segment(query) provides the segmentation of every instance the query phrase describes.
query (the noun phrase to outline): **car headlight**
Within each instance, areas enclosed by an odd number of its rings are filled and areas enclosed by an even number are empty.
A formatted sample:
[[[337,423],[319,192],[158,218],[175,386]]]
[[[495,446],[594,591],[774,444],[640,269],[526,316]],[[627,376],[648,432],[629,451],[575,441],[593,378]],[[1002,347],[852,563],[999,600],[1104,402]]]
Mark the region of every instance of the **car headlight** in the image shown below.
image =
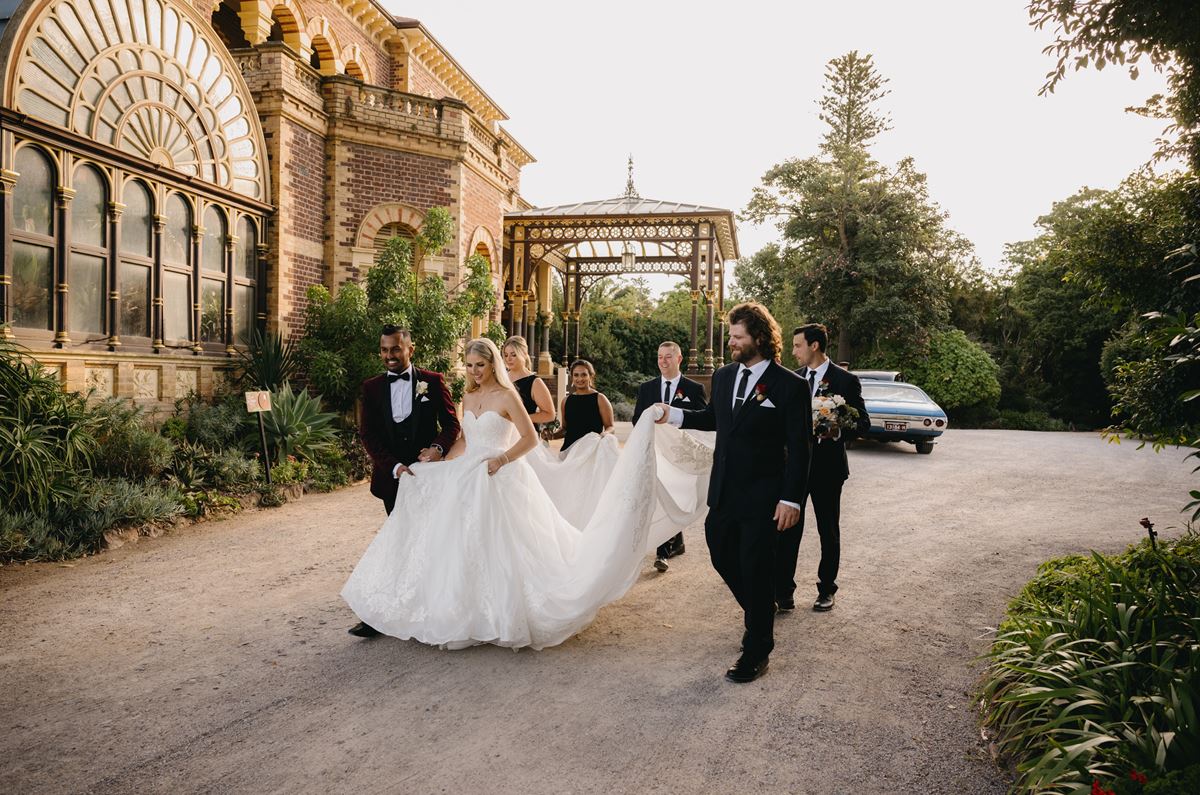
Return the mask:
[[[940,428],[944,426],[946,424],[944,420],[940,419],[937,419],[935,423],[936,426]]]

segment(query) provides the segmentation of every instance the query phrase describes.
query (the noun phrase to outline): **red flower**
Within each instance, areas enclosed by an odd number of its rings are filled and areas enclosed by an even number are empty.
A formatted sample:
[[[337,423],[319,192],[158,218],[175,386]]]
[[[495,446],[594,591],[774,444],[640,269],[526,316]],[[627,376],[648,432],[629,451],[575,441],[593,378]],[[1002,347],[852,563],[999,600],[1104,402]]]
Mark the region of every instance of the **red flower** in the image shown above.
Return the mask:
[[[1094,780],[1091,791],[1091,795],[1115,795],[1114,791],[1102,788],[1098,780]]]
[[[760,402],[765,399],[766,395],[766,389],[765,385],[761,383],[757,383],[755,386],[756,398]]]
[[[1130,771],[1130,779],[1137,783],[1144,784],[1148,782],[1147,776],[1136,770]]]

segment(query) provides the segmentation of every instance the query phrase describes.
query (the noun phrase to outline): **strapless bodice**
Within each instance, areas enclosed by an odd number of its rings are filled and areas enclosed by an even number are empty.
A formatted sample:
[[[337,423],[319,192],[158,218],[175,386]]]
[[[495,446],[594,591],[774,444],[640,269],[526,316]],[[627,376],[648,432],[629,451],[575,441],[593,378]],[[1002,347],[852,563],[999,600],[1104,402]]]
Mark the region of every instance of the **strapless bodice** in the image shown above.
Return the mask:
[[[478,417],[472,411],[465,411],[462,424],[464,437],[468,451],[507,449],[512,443],[512,435],[515,429],[512,423],[495,411],[486,411]]]

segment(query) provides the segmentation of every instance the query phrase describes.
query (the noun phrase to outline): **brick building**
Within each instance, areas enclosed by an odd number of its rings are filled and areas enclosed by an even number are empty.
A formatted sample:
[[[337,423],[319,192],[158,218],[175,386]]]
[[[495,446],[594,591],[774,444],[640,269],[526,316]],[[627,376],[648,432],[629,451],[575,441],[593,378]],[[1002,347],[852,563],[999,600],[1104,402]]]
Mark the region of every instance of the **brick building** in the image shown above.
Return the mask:
[[[463,259],[476,252],[491,260],[498,293],[503,287],[503,221],[505,213],[529,208],[519,195],[520,169],[533,159],[500,125],[504,112],[417,20],[394,17],[370,0],[0,0],[0,240],[0,323],[3,333],[31,349],[68,387],[165,405],[193,389],[208,395],[253,327],[294,333],[303,322],[305,290],[314,283],[336,287],[361,277],[388,237],[412,233],[429,207],[448,207],[458,224],[449,248],[427,257],[423,267],[456,282]]]

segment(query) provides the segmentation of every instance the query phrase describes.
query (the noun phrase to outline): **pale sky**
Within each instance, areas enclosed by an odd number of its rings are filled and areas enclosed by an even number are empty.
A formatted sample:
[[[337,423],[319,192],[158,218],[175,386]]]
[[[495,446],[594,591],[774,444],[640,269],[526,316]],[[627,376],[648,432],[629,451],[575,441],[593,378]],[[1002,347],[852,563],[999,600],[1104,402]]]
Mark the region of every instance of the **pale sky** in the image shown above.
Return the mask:
[[[1000,268],[1004,244],[1032,237],[1034,219],[1083,186],[1109,188],[1150,159],[1164,122],[1123,112],[1165,86],[1165,79],[1144,63],[1140,79],[1132,82],[1122,68],[1070,73],[1052,96],[1036,95],[1054,61],[1041,53],[1053,32],[1032,30],[1022,0],[862,0],[852,3],[625,0],[591,3],[544,0],[383,0],[394,14],[418,18],[512,119],[503,126],[538,159],[523,170],[522,195],[536,206],[610,198],[623,193],[627,155],[634,155],[636,186],[643,197],[743,210],[765,170],[787,158],[815,156],[824,126],[816,116],[826,62],[851,50],[872,55],[891,92],[880,104],[892,117],[893,129],[879,137],[873,154],[887,164],[909,154],[928,177],[930,197],[949,213],[949,225],[972,241],[985,268]],[[780,238],[776,228],[738,222],[739,242],[743,257]]]

